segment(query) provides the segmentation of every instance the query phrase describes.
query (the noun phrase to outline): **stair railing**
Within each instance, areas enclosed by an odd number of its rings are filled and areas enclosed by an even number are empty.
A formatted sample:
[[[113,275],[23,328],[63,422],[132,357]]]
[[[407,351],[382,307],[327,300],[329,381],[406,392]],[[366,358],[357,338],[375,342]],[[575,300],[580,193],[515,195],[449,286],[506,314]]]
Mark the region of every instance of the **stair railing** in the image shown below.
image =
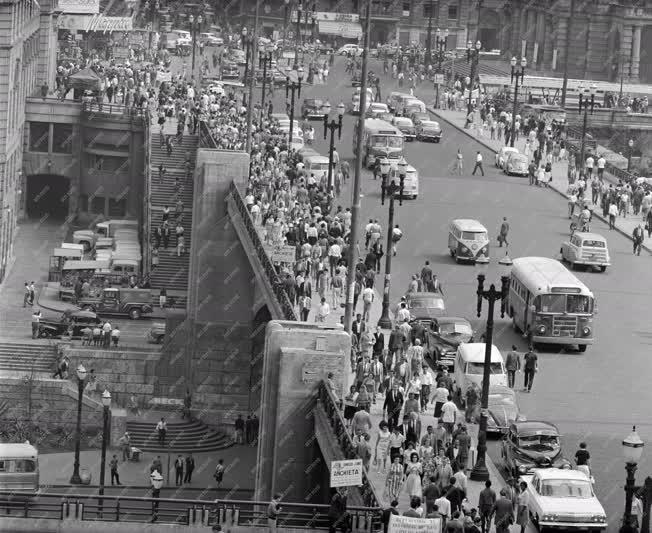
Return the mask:
[[[143,207],[143,228],[141,240],[143,261],[142,272],[143,279],[149,280],[151,269],[151,250],[150,244],[152,231],[151,200],[152,177],[151,168],[151,130],[149,121],[143,121],[144,155],[144,184]]]
[[[213,136],[205,120],[199,122],[199,148],[215,149],[219,149],[218,145]]]

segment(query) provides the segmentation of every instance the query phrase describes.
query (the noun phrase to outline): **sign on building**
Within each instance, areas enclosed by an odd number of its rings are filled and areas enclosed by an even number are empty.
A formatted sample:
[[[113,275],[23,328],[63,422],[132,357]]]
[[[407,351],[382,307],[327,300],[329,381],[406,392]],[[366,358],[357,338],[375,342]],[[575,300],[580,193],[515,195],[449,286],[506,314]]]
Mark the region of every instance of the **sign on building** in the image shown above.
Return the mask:
[[[264,247],[268,254],[272,262],[287,263],[294,263],[296,260],[296,249],[294,246],[286,245],[265,245]]]
[[[426,518],[407,517],[398,515],[391,515],[388,532],[391,533],[441,533],[441,518],[426,519]]]
[[[64,13],[79,14],[89,14],[93,15],[99,13],[100,5],[100,0],[58,0],[58,7],[56,9]]]
[[[102,15],[78,15],[64,14],[59,17],[59,28],[74,31],[79,30],[88,32],[93,31],[106,33],[115,32],[128,32],[133,30],[133,19],[130,17],[105,17]]]
[[[353,486],[360,486],[362,483],[362,459],[354,459],[348,460],[332,461],[330,471],[331,478],[330,483],[330,488]]]

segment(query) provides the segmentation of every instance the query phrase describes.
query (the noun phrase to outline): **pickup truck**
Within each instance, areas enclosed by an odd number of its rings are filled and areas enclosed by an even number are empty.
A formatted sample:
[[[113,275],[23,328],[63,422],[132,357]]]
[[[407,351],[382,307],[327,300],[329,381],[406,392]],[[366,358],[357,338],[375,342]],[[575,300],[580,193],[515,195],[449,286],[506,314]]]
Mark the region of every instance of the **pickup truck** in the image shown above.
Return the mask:
[[[105,288],[98,297],[83,297],[79,299],[78,306],[85,310],[100,313],[104,315],[127,316],[135,320],[141,318],[142,314],[150,314],[153,310],[151,303],[151,291],[144,289],[116,288]]]

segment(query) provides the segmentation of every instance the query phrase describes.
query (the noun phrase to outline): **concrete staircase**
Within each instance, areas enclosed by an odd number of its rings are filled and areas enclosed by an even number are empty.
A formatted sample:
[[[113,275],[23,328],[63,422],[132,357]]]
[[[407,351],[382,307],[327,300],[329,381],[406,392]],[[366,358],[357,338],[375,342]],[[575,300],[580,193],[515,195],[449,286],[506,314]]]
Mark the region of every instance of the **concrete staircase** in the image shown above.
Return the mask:
[[[146,452],[161,453],[171,452],[186,453],[212,452],[227,448],[234,444],[233,439],[225,434],[212,430],[200,421],[180,421],[167,423],[166,447],[159,445],[157,433],[155,429],[157,422],[149,421],[127,421],[126,429],[130,434],[132,445]]]
[[[154,289],[164,288],[174,290],[187,291],[190,259],[189,251],[192,244],[191,229],[192,225],[193,185],[192,179],[186,180],[185,171],[186,152],[190,151],[190,158],[194,168],[198,144],[198,135],[184,135],[182,143],[175,146],[172,155],[168,157],[165,146],[161,148],[159,135],[158,131],[151,136],[151,192],[150,196],[151,216],[150,239],[156,228],[162,224],[162,212],[166,204],[171,210],[170,222],[171,235],[168,249],[159,248],[159,265],[151,274],[151,284]],[[179,195],[184,205],[183,223],[186,252],[179,258],[176,254],[176,242],[174,212],[177,196],[174,190],[175,180],[177,176],[183,186]],[[160,163],[167,170],[163,182],[159,181],[158,170]],[[181,304],[174,307],[182,308]]]
[[[25,343],[12,343],[4,342],[0,344],[0,371],[4,370],[16,372],[24,372],[28,374],[32,372],[41,372],[53,374],[56,362],[58,358],[55,347],[48,344],[38,343],[31,344]]]

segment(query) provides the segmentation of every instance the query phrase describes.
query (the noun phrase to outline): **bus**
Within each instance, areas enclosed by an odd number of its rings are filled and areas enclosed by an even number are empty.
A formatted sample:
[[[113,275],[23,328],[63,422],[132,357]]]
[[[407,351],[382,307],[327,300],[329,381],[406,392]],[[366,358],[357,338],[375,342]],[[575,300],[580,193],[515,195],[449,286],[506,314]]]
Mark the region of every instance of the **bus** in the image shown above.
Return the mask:
[[[507,308],[515,330],[525,332],[532,344],[543,343],[562,345],[577,345],[581,353],[593,342],[594,294],[561,263],[554,259],[539,257],[524,257],[513,260]]]
[[[27,441],[24,443],[0,443],[0,490],[5,491],[11,491],[15,493],[29,495],[35,495],[39,490],[38,450]]]
[[[385,121],[378,119],[367,118],[365,119],[362,143],[362,149],[363,165],[367,168],[372,168],[376,158],[400,159],[403,155],[404,147],[404,137],[399,129]],[[357,140],[358,128],[356,127],[353,141],[354,151],[357,156]]]

